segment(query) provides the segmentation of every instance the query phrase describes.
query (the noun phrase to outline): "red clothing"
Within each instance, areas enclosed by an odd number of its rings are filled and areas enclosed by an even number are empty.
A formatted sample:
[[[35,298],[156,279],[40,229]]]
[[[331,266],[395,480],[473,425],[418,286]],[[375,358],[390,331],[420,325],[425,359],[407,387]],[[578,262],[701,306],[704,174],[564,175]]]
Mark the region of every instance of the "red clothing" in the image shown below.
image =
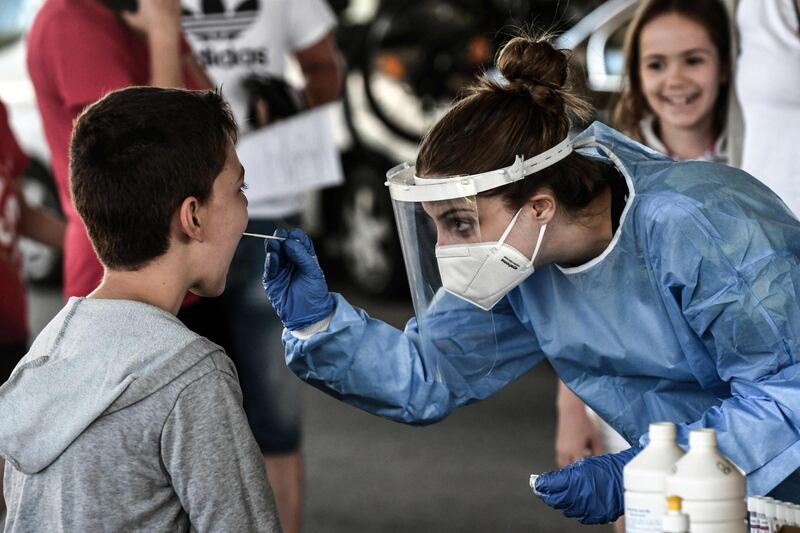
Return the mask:
[[[68,164],[68,151],[73,122],[84,108],[111,91],[130,86],[148,85],[150,80],[150,61],[147,43],[131,31],[116,15],[97,0],[47,0],[38,13],[28,35],[28,69],[36,94],[46,136],[51,152],[53,170],[67,224],[64,246],[64,297],[85,296],[97,287],[102,277],[103,269],[94,251],[83,223],[72,204],[69,191]],[[200,88],[185,69],[184,84],[191,89]],[[184,39],[182,45],[184,52],[188,52],[188,46]]]
[[[22,264],[18,246],[20,216],[21,212],[19,200],[16,193],[17,181],[29,164],[29,160],[20,148],[9,127],[6,107],[0,101],[0,345],[8,345],[27,341],[28,336],[25,287],[22,277]]]

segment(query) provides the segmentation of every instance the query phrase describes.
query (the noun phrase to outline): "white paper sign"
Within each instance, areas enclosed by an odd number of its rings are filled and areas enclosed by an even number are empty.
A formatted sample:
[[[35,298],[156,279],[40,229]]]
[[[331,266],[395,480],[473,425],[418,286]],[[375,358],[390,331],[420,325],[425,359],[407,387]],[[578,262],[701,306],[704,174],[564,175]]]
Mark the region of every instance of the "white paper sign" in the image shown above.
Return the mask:
[[[330,104],[313,109],[244,135],[238,140],[237,153],[246,173],[245,181],[248,185],[247,196],[250,201],[276,199],[325,187],[339,185],[344,181],[339,154],[334,142],[332,127],[334,105]]]

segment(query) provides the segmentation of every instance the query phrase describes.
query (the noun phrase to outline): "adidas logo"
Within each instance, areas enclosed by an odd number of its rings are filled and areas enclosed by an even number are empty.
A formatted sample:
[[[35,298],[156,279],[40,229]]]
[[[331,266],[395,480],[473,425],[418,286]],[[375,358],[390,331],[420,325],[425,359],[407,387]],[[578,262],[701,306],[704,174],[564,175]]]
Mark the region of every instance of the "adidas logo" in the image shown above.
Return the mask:
[[[195,0],[191,2],[184,2],[182,14],[182,25],[186,31],[203,40],[228,40],[236,38],[254,22],[258,15],[259,9],[259,0],[239,0],[229,8],[225,6],[225,0]],[[196,9],[191,9],[187,4],[191,4]]]

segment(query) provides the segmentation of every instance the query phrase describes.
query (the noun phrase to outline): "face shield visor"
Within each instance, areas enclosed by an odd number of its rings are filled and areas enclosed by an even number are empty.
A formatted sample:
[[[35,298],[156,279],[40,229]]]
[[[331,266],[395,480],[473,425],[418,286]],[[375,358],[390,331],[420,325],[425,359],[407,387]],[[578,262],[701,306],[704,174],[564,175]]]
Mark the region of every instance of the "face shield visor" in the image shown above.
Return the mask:
[[[457,345],[457,352],[472,351],[473,363],[491,368],[497,348],[498,319],[495,304],[533,272],[533,263],[545,233],[545,226],[537,226],[538,233],[520,219],[521,211],[510,213],[500,197],[479,197],[480,193],[518,181],[561,160],[572,152],[572,142],[566,140],[530,160],[517,156],[511,166],[479,174],[428,178],[417,177],[414,165],[404,163],[388,171],[386,184],[390,192],[422,344],[431,353],[446,353],[442,346]]]
[[[518,155],[513,164],[507,167],[479,174],[429,178],[422,178],[416,175],[414,166],[404,163],[387,172],[387,185],[390,191],[415,306],[424,307],[441,288],[487,312],[508,292],[533,272],[533,262],[544,237],[544,225],[534,239],[516,225],[521,212],[509,213],[500,198],[478,198],[480,193],[518,181],[559,161],[573,151],[568,138],[535,158],[525,160]]]

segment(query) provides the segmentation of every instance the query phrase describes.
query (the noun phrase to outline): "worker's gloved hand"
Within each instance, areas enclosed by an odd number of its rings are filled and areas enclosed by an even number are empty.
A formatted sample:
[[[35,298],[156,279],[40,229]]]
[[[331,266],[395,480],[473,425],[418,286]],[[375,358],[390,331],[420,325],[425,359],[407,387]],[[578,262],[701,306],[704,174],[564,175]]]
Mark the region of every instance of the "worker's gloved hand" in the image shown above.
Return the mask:
[[[323,273],[320,267],[310,238],[301,229],[294,229],[288,232],[278,228],[273,236],[285,238],[284,241],[269,239],[265,241],[266,260],[263,277],[263,285],[270,301],[287,329],[297,330],[316,323],[328,317],[334,310],[334,299],[329,292]]]
[[[617,519],[624,511],[623,467],[642,449],[634,447],[618,453],[588,457],[559,470],[541,474],[535,482],[534,492],[544,503],[562,512],[566,517],[577,518],[582,524],[595,524],[608,523]]]

